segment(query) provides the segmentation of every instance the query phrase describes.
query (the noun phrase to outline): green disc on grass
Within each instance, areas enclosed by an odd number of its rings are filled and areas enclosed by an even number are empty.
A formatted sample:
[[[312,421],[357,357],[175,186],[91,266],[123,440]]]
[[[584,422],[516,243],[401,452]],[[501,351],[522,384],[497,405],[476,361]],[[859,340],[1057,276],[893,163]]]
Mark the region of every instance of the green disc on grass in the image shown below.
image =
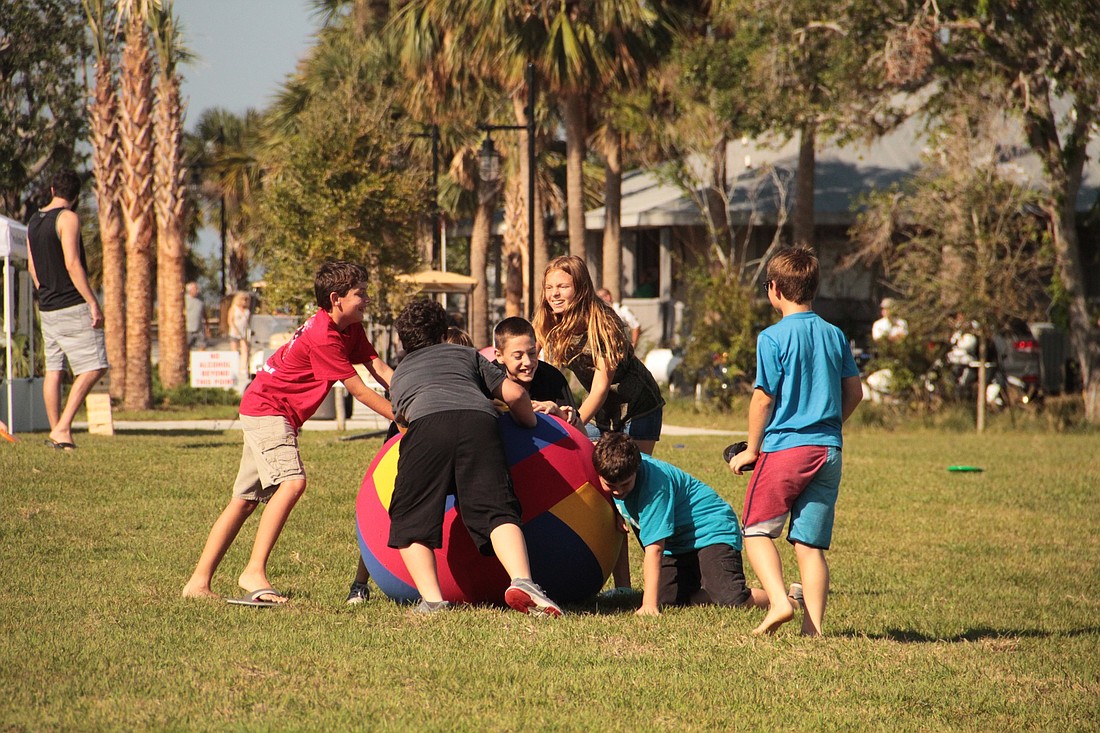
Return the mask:
[[[953,472],[982,472],[984,469],[974,466],[960,465],[948,466],[948,471]]]

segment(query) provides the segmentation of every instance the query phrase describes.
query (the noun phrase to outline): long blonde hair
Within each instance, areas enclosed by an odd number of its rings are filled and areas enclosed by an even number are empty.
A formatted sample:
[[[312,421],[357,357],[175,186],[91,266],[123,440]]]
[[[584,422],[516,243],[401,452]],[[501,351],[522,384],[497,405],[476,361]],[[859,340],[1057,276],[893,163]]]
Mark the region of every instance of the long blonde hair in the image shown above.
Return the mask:
[[[544,348],[547,361],[556,366],[566,365],[580,353],[585,342],[579,342],[576,337],[584,335],[594,363],[604,360],[612,373],[629,354],[630,349],[621,320],[614,310],[597,296],[585,262],[580,257],[573,255],[555,258],[549,262],[544,272],[543,282],[552,271],[561,271],[571,278],[574,288],[574,297],[564,312],[559,315],[553,313],[545,297],[541,299],[533,320],[537,342]]]

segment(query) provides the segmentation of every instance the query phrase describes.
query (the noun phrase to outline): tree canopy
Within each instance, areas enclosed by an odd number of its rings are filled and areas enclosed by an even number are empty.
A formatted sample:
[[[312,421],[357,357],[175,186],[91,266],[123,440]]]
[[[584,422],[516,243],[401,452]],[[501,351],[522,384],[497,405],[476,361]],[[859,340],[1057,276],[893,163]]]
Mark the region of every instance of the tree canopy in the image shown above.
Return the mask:
[[[79,73],[91,52],[85,33],[85,25],[80,0],[21,0],[0,3],[0,213],[22,220],[27,219],[32,207],[45,202],[31,200],[42,194],[34,188],[57,169],[78,167],[84,158],[77,147],[87,134],[83,87]]]

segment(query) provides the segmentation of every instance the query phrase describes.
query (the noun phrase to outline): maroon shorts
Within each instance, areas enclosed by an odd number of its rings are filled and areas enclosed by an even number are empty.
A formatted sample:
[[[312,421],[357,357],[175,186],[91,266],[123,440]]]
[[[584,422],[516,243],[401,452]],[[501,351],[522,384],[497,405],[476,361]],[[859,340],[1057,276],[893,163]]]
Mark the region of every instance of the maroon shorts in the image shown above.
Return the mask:
[[[764,536],[775,538],[779,536],[789,516],[791,527],[787,537],[791,541],[823,549],[829,548],[841,472],[841,454],[838,448],[822,446],[803,446],[760,454],[747,489],[743,517],[745,537]]]

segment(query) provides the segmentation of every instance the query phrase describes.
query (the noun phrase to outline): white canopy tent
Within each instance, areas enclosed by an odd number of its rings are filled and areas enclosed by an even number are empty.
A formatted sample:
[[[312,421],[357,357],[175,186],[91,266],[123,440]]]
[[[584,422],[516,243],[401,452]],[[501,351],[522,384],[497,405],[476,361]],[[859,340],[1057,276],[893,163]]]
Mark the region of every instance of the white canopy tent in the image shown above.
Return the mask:
[[[5,359],[3,400],[5,407],[3,418],[12,434],[18,429],[32,431],[44,416],[44,409],[37,408],[42,399],[32,390],[34,357],[33,320],[33,286],[27,269],[28,253],[27,227],[15,220],[0,215],[0,257],[3,269],[2,305],[3,323],[0,331]],[[32,373],[21,379],[14,376],[13,350],[13,337],[20,331],[29,336],[29,361]],[[22,403],[18,411],[16,401]]]

